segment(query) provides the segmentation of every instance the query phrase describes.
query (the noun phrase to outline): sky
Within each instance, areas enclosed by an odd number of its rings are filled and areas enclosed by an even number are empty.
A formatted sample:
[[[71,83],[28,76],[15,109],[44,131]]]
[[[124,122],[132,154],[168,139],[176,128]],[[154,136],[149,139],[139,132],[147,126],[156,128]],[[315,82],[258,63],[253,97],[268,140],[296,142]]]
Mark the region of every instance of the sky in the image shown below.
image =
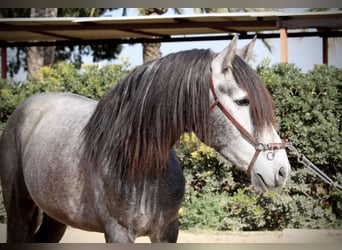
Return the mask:
[[[318,37],[313,37],[309,38],[288,38],[288,61],[295,64],[305,72],[313,68],[315,64],[322,64],[322,39]],[[204,41],[202,42],[172,42],[162,43],[161,48],[162,55],[164,56],[170,53],[197,48],[211,49],[216,52],[220,52],[228,45],[230,41]],[[280,39],[269,39],[270,42],[273,48],[271,54],[259,39],[254,46],[254,60],[250,62],[253,67],[255,67],[262,62],[262,60],[266,58],[270,60],[270,65],[280,63]],[[128,58],[132,66],[136,66],[142,64],[142,44],[130,45],[125,44],[119,57],[123,57]],[[342,41],[340,45],[329,51],[329,64],[342,68]],[[129,9],[128,16],[134,16],[138,15],[136,9]],[[240,40],[237,45],[241,47],[248,43],[251,40]],[[117,16],[122,15],[121,10],[108,13],[108,15]],[[306,9],[300,9],[286,9],[287,12],[302,12]],[[193,14],[192,8],[185,8],[184,14]],[[164,15],[174,15],[174,11],[170,10]],[[120,58],[119,60],[114,60],[114,62],[120,62]],[[100,64],[105,64],[108,62],[103,62]]]
[[[293,63],[304,72],[313,69],[315,64],[322,64],[322,39],[318,37],[313,37],[309,38],[288,38],[288,62]],[[164,56],[170,53],[197,48],[200,49],[211,49],[215,52],[220,52],[228,45],[230,41],[213,41],[191,42],[168,42],[162,43],[161,48],[162,55]],[[254,46],[254,58],[250,63],[254,68],[266,59],[270,61],[270,65],[280,63],[280,39],[269,39],[272,47],[272,52],[271,54],[259,39]],[[128,60],[132,68],[143,63],[142,52],[142,44],[137,44],[133,45],[123,44],[123,48],[117,60],[105,61],[98,63],[101,66],[111,63],[122,63],[123,60]],[[340,44],[329,51],[329,64],[342,68],[342,40]],[[120,8],[119,10],[105,13],[106,16],[122,16],[122,11]],[[21,70],[19,74],[15,76],[16,80],[26,80],[26,74]],[[137,16],[138,14],[137,9],[129,8],[128,11],[128,16]],[[304,12],[305,9],[294,8],[292,9],[283,9],[287,12]],[[240,40],[237,47],[241,47],[248,43],[251,40]],[[92,56],[83,57],[84,63],[92,63]],[[185,14],[193,14],[193,8],[183,8]],[[172,9],[170,9],[165,15],[173,15],[175,14]]]

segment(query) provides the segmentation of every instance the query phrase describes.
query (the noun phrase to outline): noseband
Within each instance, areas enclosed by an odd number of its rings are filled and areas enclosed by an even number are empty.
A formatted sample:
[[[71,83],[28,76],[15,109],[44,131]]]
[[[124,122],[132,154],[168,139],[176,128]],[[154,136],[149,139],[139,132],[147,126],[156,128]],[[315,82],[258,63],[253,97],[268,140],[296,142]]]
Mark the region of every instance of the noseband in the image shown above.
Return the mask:
[[[210,111],[211,111],[217,106],[223,113],[233,124],[245,137],[245,139],[249,141],[255,148],[255,153],[248,167],[247,172],[250,175],[254,165],[260,153],[261,152],[270,151],[267,155],[267,159],[269,160],[273,160],[275,156],[276,151],[280,149],[284,149],[288,146],[286,142],[276,143],[271,143],[265,144],[261,143],[250,133],[228,112],[219,100],[216,94],[212,78],[212,75],[210,75],[210,88],[212,92],[214,98],[214,102],[210,107]]]

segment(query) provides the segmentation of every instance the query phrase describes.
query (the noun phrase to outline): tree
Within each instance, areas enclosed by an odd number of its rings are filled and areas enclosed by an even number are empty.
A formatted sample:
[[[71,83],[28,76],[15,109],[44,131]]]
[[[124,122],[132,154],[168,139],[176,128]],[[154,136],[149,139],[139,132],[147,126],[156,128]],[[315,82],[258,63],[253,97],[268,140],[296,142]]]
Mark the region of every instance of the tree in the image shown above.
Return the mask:
[[[144,63],[148,61],[160,58],[162,56],[160,51],[161,43],[143,43],[143,61]],[[151,16],[156,15],[161,15],[167,12],[169,8],[138,8],[138,11],[140,15],[147,15]],[[182,14],[182,9],[177,8],[173,8],[174,12],[178,14]]]
[[[54,61],[55,57],[55,51],[56,47],[54,46],[41,46],[37,47],[29,47],[27,51],[27,58],[28,74],[28,78],[32,78],[39,69],[43,66],[47,66],[51,67]],[[57,17],[58,8],[31,8],[30,15],[31,18],[42,17]]]
[[[271,8],[266,8],[268,9],[262,8],[194,8],[194,13],[198,14],[209,13],[217,13],[238,12],[242,12],[273,11],[279,9]],[[161,57],[160,49],[161,45],[160,43],[143,43],[143,62],[146,62],[150,60],[156,59]],[[167,12],[169,8],[139,8],[138,10],[140,15],[161,15]],[[267,39],[261,39],[264,44],[271,53],[272,51],[272,47],[270,43],[269,43]],[[183,10],[179,8],[174,8],[175,13],[179,14],[183,13]],[[124,13],[126,13],[126,9],[124,9]]]
[[[104,59],[115,59],[121,50],[121,45],[84,45],[82,46],[56,46],[54,54],[54,62],[59,61],[66,61],[74,63],[76,67],[80,67],[82,63],[82,55],[92,55],[94,63]],[[21,47],[10,49],[12,56],[9,57],[8,68],[11,78],[18,72],[20,68],[24,68],[24,70],[28,70],[28,52],[29,48]],[[58,8],[57,15],[59,17],[95,17],[103,15],[107,11],[115,9],[116,8]],[[27,8],[0,8],[0,18],[8,18],[31,17],[31,9]],[[51,66],[46,57],[45,63]],[[37,53],[41,53],[38,49]],[[44,58],[40,61],[44,62]],[[39,60],[33,60],[35,62]],[[50,61],[51,63],[51,56]]]
[[[151,60],[160,58],[161,56],[161,50],[160,52],[161,43],[143,43],[143,61],[144,63]],[[140,7],[139,12],[141,15],[147,15],[151,16],[156,15],[161,15],[167,12],[168,10],[168,8],[141,8]]]

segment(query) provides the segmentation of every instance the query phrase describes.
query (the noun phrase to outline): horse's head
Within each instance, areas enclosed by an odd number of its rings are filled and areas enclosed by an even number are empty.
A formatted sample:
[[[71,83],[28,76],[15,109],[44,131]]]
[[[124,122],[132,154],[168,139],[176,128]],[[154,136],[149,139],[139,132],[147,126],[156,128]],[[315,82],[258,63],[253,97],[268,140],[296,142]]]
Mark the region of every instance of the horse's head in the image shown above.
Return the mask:
[[[226,158],[233,162],[237,167],[250,174],[252,184],[259,190],[263,191],[280,189],[285,183],[290,171],[290,166],[285,149],[286,144],[282,142],[274,127],[274,113],[272,99],[268,91],[254,71],[244,62],[250,55],[255,39],[249,44],[242,49],[237,50],[237,37],[234,37],[231,43],[220,53],[216,56],[211,65],[211,90],[210,99],[212,103],[210,116],[211,124],[211,145]]]

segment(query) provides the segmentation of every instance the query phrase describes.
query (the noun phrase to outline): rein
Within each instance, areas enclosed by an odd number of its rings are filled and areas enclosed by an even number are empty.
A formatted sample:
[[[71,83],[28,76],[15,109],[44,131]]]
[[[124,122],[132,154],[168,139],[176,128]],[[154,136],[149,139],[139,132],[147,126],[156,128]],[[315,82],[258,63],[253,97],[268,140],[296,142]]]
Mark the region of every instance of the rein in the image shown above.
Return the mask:
[[[217,106],[223,113],[244,136],[255,148],[255,153],[248,167],[247,172],[250,175],[254,165],[258,157],[261,152],[270,151],[267,155],[267,159],[269,160],[273,160],[275,156],[276,151],[280,149],[286,149],[287,145],[287,142],[276,143],[272,143],[264,144],[260,142],[250,133],[231,115],[229,111],[225,109],[225,108],[219,100],[216,94],[212,78],[212,75],[210,75],[210,88],[214,98],[214,102],[210,107],[210,111],[211,111]]]
[[[289,143],[288,148],[293,155],[297,157],[297,161],[310,169],[319,177],[326,183],[333,187],[339,191],[342,192],[342,185],[337,182],[335,182],[328,176],[323,172],[308,159],[304,154],[300,153],[298,149],[291,144],[293,143]]]

